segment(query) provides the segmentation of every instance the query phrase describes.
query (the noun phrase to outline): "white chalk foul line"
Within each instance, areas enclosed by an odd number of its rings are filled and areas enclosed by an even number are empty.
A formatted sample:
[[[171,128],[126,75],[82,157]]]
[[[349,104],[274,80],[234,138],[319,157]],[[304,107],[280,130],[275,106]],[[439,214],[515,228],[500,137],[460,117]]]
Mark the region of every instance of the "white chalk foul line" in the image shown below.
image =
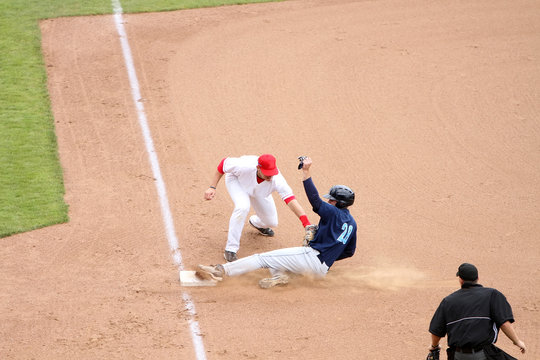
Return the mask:
[[[156,151],[155,150],[143,104],[139,85],[127,36],[125,31],[123,17],[123,10],[119,0],[112,0],[115,24],[120,40],[125,63],[127,69],[132,95],[143,136],[157,190],[167,238],[175,263],[178,267],[179,271],[183,269],[182,258],[179,248],[176,233],[167,195],[165,184],[163,180]],[[196,354],[197,360],[206,360],[206,355],[198,323],[195,319],[196,315],[195,306],[190,296],[187,292],[183,291],[183,299],[186,309],[190,315],[189,320],[191,335]]]

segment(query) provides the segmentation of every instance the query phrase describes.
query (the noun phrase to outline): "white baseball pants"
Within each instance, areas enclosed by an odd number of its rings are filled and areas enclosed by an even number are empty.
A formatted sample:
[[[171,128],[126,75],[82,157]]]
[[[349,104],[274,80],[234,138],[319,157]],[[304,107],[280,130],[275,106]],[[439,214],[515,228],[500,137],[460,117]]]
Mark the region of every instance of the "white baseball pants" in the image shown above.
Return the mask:
[[[252,206],[256,214],[250,217],[250,219],[254,226],[262,228],[275,227],[278,223],[278,219],[276,207],[271,194],[264,198],[252,197],[244,190],[235,176],[229,176],[228,173],[225,179],[227,189],[234,204],[234,209],[229,222],[228,236],[225,250],[237,253],[240,247],[240,238],[248,215]]]
[[[310,247],[294,247],[290,248],[285,248],[241,258],[233,262],[226,263],[222,265],[225,271],[228,276],[236,276],[262,268],[268,268],[272,276],[289,272],[297,274],[312,275],[318,277],[324,277],[327,273],[329,268],[326,264],[322,264],[317,256],[320,252]]]

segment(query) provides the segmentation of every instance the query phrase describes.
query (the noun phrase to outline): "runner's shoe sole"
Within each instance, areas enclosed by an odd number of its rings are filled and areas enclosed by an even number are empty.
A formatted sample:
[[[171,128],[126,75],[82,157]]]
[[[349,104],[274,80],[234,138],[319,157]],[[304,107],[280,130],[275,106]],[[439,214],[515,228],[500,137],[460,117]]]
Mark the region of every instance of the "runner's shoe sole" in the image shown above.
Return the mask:
[[[202,278],[202,279],[211,280],[222,281],[223,279],[223,272],[217,269],[217,266],[210,265],[210,266],[203,265],[199,265],[199,270],[196,271],[196,275]]]
[[[276,286],[280,286],[287,285],[289,281],[289,277],[286,275],[276,275],[270,278],[266,278],[259,281],[259,286],[264,289],[270,288]]]

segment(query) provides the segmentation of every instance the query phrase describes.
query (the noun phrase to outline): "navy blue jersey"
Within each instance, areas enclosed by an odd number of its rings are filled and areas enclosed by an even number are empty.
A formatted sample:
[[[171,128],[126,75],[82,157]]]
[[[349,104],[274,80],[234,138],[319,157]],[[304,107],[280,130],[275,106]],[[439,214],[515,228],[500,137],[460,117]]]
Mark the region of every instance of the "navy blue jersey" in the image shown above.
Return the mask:
[[[357,224],[348,209],[341,209],[329,204],[321,199],[311,177],[303,181],[306,194],[313,208],[313,211],[320,216],[319,228],[314,238],[309,245],[320,252],[318,258],[330,268],[335,261],[353,256],[356,248],[356,242]]]

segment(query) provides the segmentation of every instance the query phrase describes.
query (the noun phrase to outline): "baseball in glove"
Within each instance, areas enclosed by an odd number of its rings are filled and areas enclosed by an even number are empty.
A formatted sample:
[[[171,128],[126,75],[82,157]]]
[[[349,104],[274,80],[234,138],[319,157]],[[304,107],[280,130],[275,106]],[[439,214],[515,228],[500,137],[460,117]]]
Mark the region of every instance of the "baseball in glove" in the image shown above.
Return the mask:
[[[431,348],[427,356],[426,360],[439,360],[440,354],[440,347],[434,348],[436,349]]]
[[[315,235],[318,230],[318,225],[309,225],[305,227],[305,232],[303,242],[303,246],[309,246],[309,243],[314,239]]]

